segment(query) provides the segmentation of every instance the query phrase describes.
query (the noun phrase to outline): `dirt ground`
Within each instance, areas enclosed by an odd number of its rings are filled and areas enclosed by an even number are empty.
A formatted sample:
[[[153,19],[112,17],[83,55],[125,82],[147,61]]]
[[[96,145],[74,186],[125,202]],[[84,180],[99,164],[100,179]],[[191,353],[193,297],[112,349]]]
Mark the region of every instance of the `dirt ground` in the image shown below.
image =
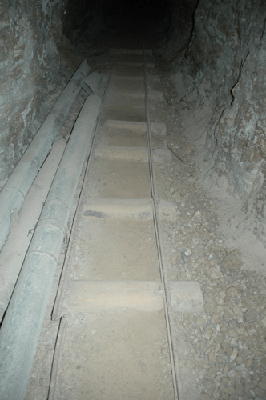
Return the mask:
[[[205,313],[202,315],[176,314],[176,338],[179,349],[180,370],[185,391],[188,399],[194,400],[192,386],[197,387],[201,399],[266,399],[266,393],[266,319],[265,298],[266,294],[265,265],[266,255],[264,246],[256,238],[252,232],[252,215],[247,215],[239,207],[240,201],[236,194],[229,194],[224,187],[218,188],[208,172],[210,167],[204,160],[205,148],[190,142],[186,131],[180,125],[181,111],[175,100],[174,90],[167,81],[163,80],[161,87],[166,97],[161,110],[162,115],[156,111],[157,119],[166,119],[168,143],[173,155],[170,168],[161,170],[157,177],[162,195],[176,204],[178,216],[177,222],[165,227],[165,244],[168,260],[169,280],[194,280],[200,283],[203,292]]]

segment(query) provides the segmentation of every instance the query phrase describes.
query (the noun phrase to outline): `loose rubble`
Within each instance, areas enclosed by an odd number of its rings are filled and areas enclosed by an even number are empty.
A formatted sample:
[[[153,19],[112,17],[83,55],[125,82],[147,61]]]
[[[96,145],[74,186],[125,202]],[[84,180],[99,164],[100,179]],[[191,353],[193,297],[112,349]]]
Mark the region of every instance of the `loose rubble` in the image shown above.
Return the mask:
[[[178,105],[172,106],[174,97],[170,87],[162,83],[166,97],[157,118],[165,118],[167,122],[168,141],[172,152],[172,160],[170,168],[157,168],[157,183],[159,195],[175,203],[177,212],[177,221],[170,223],[164,223],[164,244],[168,277],[168,281],[196,281],[200,283],[204,298],[204,314],[175,313],[175,332],[179,355],[179,366],[183,390],[188,400],[198,398],[202,400],[217,399],[266,399],[266,276],[255,271],[242,269],[243,263],[241,251],[237,248],[227,248],[225,233],[219,230],[220,223],[219,204],[204,188],[204,183],[199,177],[199,165],[197,161],[197,150],[182,134],[182,130],[178,123]]]

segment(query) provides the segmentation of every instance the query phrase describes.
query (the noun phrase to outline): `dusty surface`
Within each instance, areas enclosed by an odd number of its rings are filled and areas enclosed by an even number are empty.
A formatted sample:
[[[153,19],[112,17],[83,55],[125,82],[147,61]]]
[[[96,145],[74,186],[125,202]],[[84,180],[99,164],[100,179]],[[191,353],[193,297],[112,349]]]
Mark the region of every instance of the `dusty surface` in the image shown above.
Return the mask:
[[[50,367],[49,389],[47,394],[49,399],[86,399],[88,395],[94,399],[112,398],[117,399],[134,399],[145,398],[174,399],[172,371],[168,342],[162,288],[160,282],[158,258],[153,221],[127,218],[102,218],[102,215],[86,215],[84,211],[92,199],[102,198],[123,199],[150,199],[151,191],[148,162],[131,161],[127,159],[115,161],[97,157],[93,150],[81,198],[59,289],[53,312],[53,318],[58,320],[58,335],[54,347],[53,361]],[[111,118],[118,120],[143,121],[145,114],[144,99],[131,99],[130,92],[124,98],[115,94],[116,83],[112,82],[105,98],[100,125],[101,138],[97,138],[98,149],[110,133],[109,127],[103,132],[104,121]],[[130,133],[129,139],[142,140],[143,136],[134,131]],[[122,139],[129,130],[117,130],[115,139],[120,135]],[[132,103],[139,111],[132,114]],[[28,395],[32,396],[33,391],[30,385]],[[34,388],[34,380],[30,382]],[[36,359],[37,366],[39,354]]]
[[[168,400],[173,398],[171,376],[167,373],[168,367],[168,346],[167,339],[164,335],[165,329],[163,312],[150,312],[149,314],[125,309],[119,312],[101,311],[66,317],[65,327],[60,343],[60,352],[58,362],[60,370],[52,384],[51,399],[93,399],[97,400],[108,399],[152,399]]]
[[[159,197],[170,200],[176,205],[178,216],[176,221],[164,223],[164,244],[169,280],[199,282],[204,296],[204,313],[174,313],[175,323],[174,336],[177,346],[181,380],[184,398],[193,400],[224,399],[264,399],[266,391],[266,311],[265,306],[266,288],[264,259],[264,250],[249,229],[249,219],[245,220],[239,210],[237,197],[233,198],[215,186],[212,181],[204,179],[210,166],[208,162],[203,161],[204,144],[196,143],[190,140],[180,122],[184,120],[184,115],[175,100],[175,93],[171,85],[163,80],[162,70],[158,69],[155,73],[160,73],[162,80],[152,88],[164,91],[164,102],[150,105],[152,121],[166,122],[168,146],[172,152],[172,160],[169,166],[156,165],[156,180]],[[47,321],[40,341],[40,345],[28,390],[27,399],[43,399],[47,393],[50,382],[50,369],[54,346],[46,338],[53,331],[56,338],[56,327]],[[163,145],[163,138],[156,137],[156,145]],[[134,135],[130,140],[135,146],[136,140]]]
[[[239,195],[235,208],[242,209],[251,217],[249,221],[250,228],[265,246],[266,242],[265,235],[265,181],[266,177],[265,166],[265,122],[264,103],[266,86],[264,73],[266,37],[265,32],[265,23],[266,7],[265,2],[244,0],[227,2],[198,0],[187,2],[194,6],[193,23],[190,33],[185,34],[182,41],[178,43],[169,41],[166,45],[166,53],[168,57],[171,50],[172,62],[168,63],[169,77],[177,91],[172,99],[177,101],[178,107],[183,112],[179,114],[179,121],[185,130],[185,136],[189,137],[192,143],[205,146],[205,157],[210,167],[208,172],[212,186],[215,184],[226,192],[230,191],[232,196]],[[187,44],[182,50],[180,44],[187,38]],[[182,21],[186,14],[182,14],[181,21],[181,30],[184,34]],[[176,6],[182,8],[182,2],[177,1]],[[177,36],[180,32],[178,28],[173,28]],[[179,13],[175,13],[178,22]]]
[[[119,219],[92,219],[83,217],[84,220],[79,229],[79,234],[82,238],[72,257],[71,275],[75,279],[89,279],[114,280],[118,278],[128,280],[146,280],[159,279],[159,271],[153,267],[157,262],[157,256],[152,222],[135,221]],[[101,246],[105,248],[103,253]],[[88,269],[88,265],[94,266]],[[88,249],[88,242],[90,245]]]
[[[252,217],[238,207],[241,202],[237,195],[233,196],[217,187],[215,177],[206,179],[210,167],[209,163],[203,161],[204,148],[189,140],[186,129],[182,129],[180,122],[182,112],[174,101],[175,94],[167,84],[164,91],[166,100],[160,112],[156,113],[158,120],[163,114],[166,118],[168,144],[173,154],[171,166],[167,170],[161,166],[157,168],[157,182],[160,195],[175,202],[178,214],[178,221],[165,226],[165,245],[168,261],[169,279],[178,280],[194,280],[200,283],[203,292],[205,311],[204,315],[176,314],[176,337],[179,349],[180,369],[184,390],[188,399],[264,399],[266,394],[265,362],[266,348],[266,314],[265,303],[266,291],[265,268],[265,248],[252,232]]]
[[[164,91],[164,103],[150,103],[152,121],[166,122],[168,146],[173,155],[170,166],[156,165],[157,187],[160,197],[175,203],[178,219],[164,225],[164,243],[169,279],[199,282],[204,295],[204,314],[175,313],[175,334],[184,396],[189,399],[264,399],[266,395],[266,361],[265,258],[265,189],[265,114],[264,110],[265,86],[265,4],[259,0],[252,2],[245,0],[231,2],[192,0],[171,2],[173,18],[163,53],[168,57],[168,64],[154,72],[160,75],[161,81],[151,83],[152,89]],[[1,34],[3,41],[3,64],[2,95],[4,99],[1,117],[3,151],[0,155],[0,187],[4,185],[14,166],[25,150],[47,112],[84,56],[88,56],[91,69],[106,73],[112,68],[112,58],[106,59],[105,51],[119,39],[122,46],[134,47],[135,35],[121,37],[115,30],[99,34],[85,35],[78,49],[64,37],[60,46],[62,2],[55,3],[40,1],[37,6],[19,3],[4,7]],[[50,321],[68,241],[67,236],[45,320],[26,399],[47,399],[51,385],[50,372],[56,360],[54,351],[58,338],[59,321]],[[79,3],[70,1],[63,16],[63,22],[70,39],[75,39],[85,28],[80,25],[83,13],[87,19],[99,7],[94,19],[101,30],[100,0],[86,16],[83,9],[86,2]],[[133,134],[110,143],[109,137],[104,137],[105,145],[137,145],[144,137]],[[115,72],[124,78],[129,72],[139,79],[142,73],[142,66],[136,69],[118,65]],[[139,107],[129,109],[128,118],[143,117]],[[110,196],[111,188],[100,182],[96,189]],[[69,120],[61,134],[68,139],[73,121]],[[111,117],[120,108],[120,98],[108,111]],[[163,138],[157,137],[153,139],[153,146],[164,147]],[[55,77],[59,69],[60,52],[63,69],[56,81]],[[124,244],[131,264],[130,247]],[[76,19],[71,7],[79,8]],[[78,113],[83,99],[78,99],[81,103],[72,116]],[[83,182],[81,178],[76,204]],[[127,229],[123,225],[122,236]],[[12,124],[6,124],[8,117]]]

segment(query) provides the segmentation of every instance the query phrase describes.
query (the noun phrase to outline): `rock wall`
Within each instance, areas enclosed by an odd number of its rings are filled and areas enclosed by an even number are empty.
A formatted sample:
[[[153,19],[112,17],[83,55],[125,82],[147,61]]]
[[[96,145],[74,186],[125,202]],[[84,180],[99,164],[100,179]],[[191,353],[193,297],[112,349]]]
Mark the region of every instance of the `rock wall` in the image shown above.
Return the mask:
[[[208,158],[212,173],[218,185],[225,181],[230,190],[237,192],[242,198],[246,211],[254,210],[259,218],[266,218],[265,199],[265,188],[266,168],[265,164],[266,142],[265,132],[266,128],[265,100],[266,96],[265,66],[266,62],[266,37],[265,33],[266,5],[264,1],[232,0],[198,0],[193,16],[191,37],[181,62],[176,64],[172,77],[177,93],[177,99],[182,110],[183,122],[187,134],[194,142],[198,139],[199,145],[203,143],[205,148],[208,152]]]
[[[60,57],[57,49],[61,39],[62,22],[61,24],[62,1],[39,0],[31,1],[17,0],[19,1],[5,1],[0,3],[1,16],[0,25],[0,134],[0,190],[12,172],[14,168],[31,141],[52,104],[48,104],[48,97],[57,87],[56,77],[60,66]]]
[[[164,57],[178,65],[184,56],[188,45],[190,41],[194,26],[194,14],[198,0],[169,0],[168,4],[168,12],[166,16],[167,33],[163,32],[164,36],[157,52],[159,55],[163,55]]]
[[[63,33],[72,43],[79,42],[87,42],[87,40],[92,38],[91,35],[95,35],[99,30],[104,29],[104,24],[103,9],[105,1],[103,0],[94,1],[88,0],[82,0],[78,1],[74,0],[69,0],[65,2],[63,17]]]

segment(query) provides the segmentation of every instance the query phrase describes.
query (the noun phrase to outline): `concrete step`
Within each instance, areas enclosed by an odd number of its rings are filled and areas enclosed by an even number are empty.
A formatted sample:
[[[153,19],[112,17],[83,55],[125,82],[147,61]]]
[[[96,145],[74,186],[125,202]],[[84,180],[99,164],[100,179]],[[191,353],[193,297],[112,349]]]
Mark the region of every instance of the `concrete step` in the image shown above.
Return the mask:
[[[118,95],[123,96],[129,96],[133,98],[144,98],[145,96],[145,94],[143,90],[121,90],[115,93]],[[151,100],[163,101],[163,92],[158,91],[154,90],[148,90],[148,98]]]
[[[114,79],[118,79],[122,81],[124,80],[139,81],[143,82],[144,81],[144,77],[142,76],[122,76],[118,75],[117,77],[114,73]],[[159,75],[155,74],[148,74],[147,79],[148,77],[148,81],[152,81],[159,82],[160,80],[160,79]]]
[[[149,159],[148,154],[148,147],[137,147],[115,146],[101,146],[96,148],[94,154],[96,158],[103,158],[113,160],[120,160],[142,162],[148,162]],[[155,149],[152,151],[153,157],[153,161],[157,163],[169,163],[171,160],[171,151],[164,149]]]
[[[151,198],[143,199],[116,199],[112,198],[106,199],[99,198],[97,199],[92,199],[86,202],[86,204],[83,209],[83,216],[89,217],[104,218],[128,218],[149,220],[153,220],[153,202]]]
[[[145,122],[124,121],[120,120],[113,120],[109,119],[104,122],[104,126],[106,127],[122,129],[129,129],[133,131],[137,131],[140,133],[146,133],[147,131],[147,123]],[[151,122],[151,130],[153,134],[164,135],[166,135],[166,124],[162,123]]]
[[[107,128],[102,126],[99,130],[99,134],[97,140],[97,145],[104,146],[110,146],[143,147],[147,146],[147,139],[146,135],[140,132],[130,130],[130,129]]]
[[[63,310],[64,316],[66,313],[73,314],[85,311],[96,311],[96,309],[108,310],[112,309],[127,308],[133,309],[144,312],[150,312],[162,310],[164,306],[163,297],[163,288],[161,282],[149,281],[103,281],[73,280],[68,283],[68,288],[65,295]]]
[[[120,49],[112,48],[109,50],[109,54],[114,55],[143,55],[143,49]],[[153,56],[152,55],[152,50],[146,50],[145,48],[145,55]]]
[[[158,200],[159,214],[159,220],[164,221],[175,221],[177,216],[175,207],[173,203],[161,199]]]
[[[187,281],[183,282],[179,281],[180,282],[170,282],[169,285],[171,296],[171,304],[172,308],[175,312],[186,313],[204,313],[203,302],[203,294],[201,290],[199,282],[193,281]]]
[[[63,314],[74,314],[78,312],[89,311],[95,311],[95,309],[117,309],[122,308],[133,309],[145,312],[149,312],[162,310],[164,306],[163,293],[163,284],[159,281],[105,281],[99,280],[95,281],[87,280],[70,280],[64,297]],[[203,295],[198,282],[192,281],[187,281],[183,282],[169,282],[171,301],[171,305],[174,311],[185,313],[203,313]]]
[[[142,199],[130,199],[98,198],[87,200],[83,210],[83,216],[98,218],[112,218],[150,220],[152,220],[154,216],[154,207],[152,198]],[[158,199],[159,213],[159,219],[166,221],[174,221],[176,217],[175,205],[162,199]]]
[[[163,284],[159,281],[105,281],[99,280],[95,281],[87,280],[70,280],[65,295],[64,305],[62,310],[64,314],[68,313],[72,314],[77,312],[90,311],[97,309],[110,309],[129,308],[145,312],[149,312],[162,310],[164,306],[163,293]],[[203,295],[198,282],[192,281],[187,281],[183,282],[169,282],[171,301],[171,305],[174,311],[185,313],[203,313]]]
[[[134,62],[120,61],[116,61],[115,64],[122,65],[122,66],[137,67],[143,67],[143,62]],[[147,69],[148,68],[154,68],[155,66],[155,64],[150,62],[146,62]]]

